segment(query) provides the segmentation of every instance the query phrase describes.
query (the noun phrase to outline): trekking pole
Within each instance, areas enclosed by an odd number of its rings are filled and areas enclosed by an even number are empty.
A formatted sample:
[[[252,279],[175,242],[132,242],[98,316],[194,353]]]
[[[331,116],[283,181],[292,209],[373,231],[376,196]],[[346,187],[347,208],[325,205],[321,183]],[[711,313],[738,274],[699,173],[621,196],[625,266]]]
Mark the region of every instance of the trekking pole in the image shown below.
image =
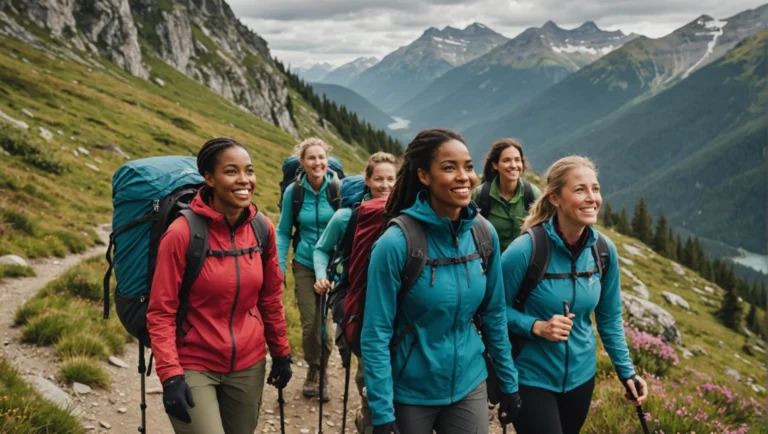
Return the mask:
[[[347,408],[348,400],[350,379],[351,363],[351,354],[348,354],[347,356],[345,376],[345,384],[343,406],[343,414],[341,434],[345,433],[347,412]]]
[[[280,415],[280,420],[281,434],[285,434],[284,409],[284,404],[285,402],[283,396],[283,388],[278,388],[278,399]]]
[[[646,419],[644,410],[642,409],[642,405],[638,405],[636,408],[637,415],[640,421],[642,429],[644,434],[650,434]],[[640,388],[641,384],[637,379],[633,379],[633,384],[634,382],[636,392],[639,393]],[[632,394],[631,390],[629,388],[625,383],[625,387],[630,394]],[[637,394],[634,394],[634,398],[638,398]]]
[[[327,302],[327,290],[326,293],[322,294],[320,300],[321,326],[321,351],[319,388],[318,393],[320,398],[319,411],[319,415],[318,434],[322,434],[323,402],[323,390],[325,378],[325,344],[326,338]]]
[[[143,434],[146,434],[146,391],[145,376],[146,368],[145,361],[144,344],[141,338],[139,340],[139,355],[138,372],[140,376],[141,401],[140,405],[141,413],[141,424],[138,428],[138,431]]]

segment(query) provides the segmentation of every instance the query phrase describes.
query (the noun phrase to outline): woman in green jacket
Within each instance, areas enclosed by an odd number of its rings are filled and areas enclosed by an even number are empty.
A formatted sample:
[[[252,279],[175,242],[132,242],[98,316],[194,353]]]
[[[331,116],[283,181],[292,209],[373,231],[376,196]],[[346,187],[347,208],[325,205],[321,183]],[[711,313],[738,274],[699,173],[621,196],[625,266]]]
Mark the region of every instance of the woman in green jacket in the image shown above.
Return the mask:
[[[352,208],[341,208],[334,214],[315,247],[314,256],[314,264],[316,280],[315,289],[317,293],[322,294],[331,288],[331,283],[328,278],[327,271],[330,260],[330,253],[334,250],[338,249],[343,239],[352,214]],[[365,182],[368,192],[363,199],[387,198],[395,184],[397,159],[394,155],[383,152],[377,152],[369,157],[365,171]],[[357,357],[358,365],[355,381],[362,400],[362,407],[356,418],[356,424],[359,434],[370,434],[372,430],[371,412],[367,400],[363,395],[364,381],[362,358]],[[337,336],[336,341],[341,353],[345,348],[347,355],[349,352],[343,340],[343,336]],[[337,325],[337,332],[341,332],[341,327]]]
[[[522,177],[527,169],[522,147],[516,140],[505,138],[495,142],[488,153],[484,164],[484,183],[476,188],[472,198],[481,209],[481,214],[488,219],[497,231],[500,241],[501,252],[505,251],[507,247],[520,233],[520,227],[532,203],[541,196],[541,192],[538,188]]]

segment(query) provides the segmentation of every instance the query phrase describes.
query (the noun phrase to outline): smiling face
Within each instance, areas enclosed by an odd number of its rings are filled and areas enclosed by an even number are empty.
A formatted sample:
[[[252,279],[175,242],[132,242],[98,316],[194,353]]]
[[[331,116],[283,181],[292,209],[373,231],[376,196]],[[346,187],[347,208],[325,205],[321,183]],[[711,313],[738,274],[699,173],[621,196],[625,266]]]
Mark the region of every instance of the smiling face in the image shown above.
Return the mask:
[[[213,208],[226,215],[230,215],[237,210],[241,210],[250,206],[253,193],[256,183],[256,178],[248,151],[239,146],[232,146],[221,151],[213,172],[205,172],[205,183],[214,191]]]
[[[500,154],[498,162],[492,163],[494,169],[499,173],[500,181],[505,182],[516,182],[522,174],[524,169],[523,159],[518,149],[513,146],[509,146]]]
[[[453,139],[442,143],[436,151],[428,172],[418,168],[418,178],[429,189],[431,204],[438,216],[448,217],[456,221],[462,208],[468,206],[471,200],[471,194],[477,183],[477,176],[474,170],[474,164],[467,146],[458,140]]]
[[[564,227],[568,226],[573,228],[590,226],[596,224],[598,215],[602,200],[596,174],[591,168],[581,166],[570,170],[566,176],[566,181],[559,194],[549,195],[549,200],[557,209],[557,215],[559,224]]]
[[[396,172],[393,164],[385,162],[386,163],[379,163],[374,166],[372,175],[364,181],[371,191],[371,196],[374,198],[387,198],[391,192],[396,180]]]
[[[306,174],[310,177],[316,179],[324,177],[328,168],[327,154],[324,148],[319,145],[315,145],[306,148],[300,160]]]

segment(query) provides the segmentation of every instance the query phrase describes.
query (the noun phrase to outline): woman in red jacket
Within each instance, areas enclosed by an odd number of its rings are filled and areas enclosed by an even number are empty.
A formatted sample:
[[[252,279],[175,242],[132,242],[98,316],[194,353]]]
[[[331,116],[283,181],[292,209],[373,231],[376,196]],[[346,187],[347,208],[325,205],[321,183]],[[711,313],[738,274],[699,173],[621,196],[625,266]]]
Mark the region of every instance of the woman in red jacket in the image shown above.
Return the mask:
[[[187,314],[180,319],[181,331],[177,336],[177,314],[180,306],[179,295],[190,237],[189,226],[185,218],[175,219],[161,239],[147,315],[147,323],[158,375],[163,384],[163,403],[176,433],[193,434],[252,434],[257,425],[266,368],[266,349],[268,345],[273,361],[268,382],[279,388],[285,387],[291,376],[291,361],[282,297],[283,276],[277,259],[274,226],[268,219],[269,242],[260,253],[250,248],[260,247],[249,221],[258,213],[251,200],[256,181],[250,157],[244,146],[232,139],[220,138],[206,142],[197,156],[198,171],[205,177],[205,184],[189,206],[194,212],[206,218],[209,232],[209,250],[198,278],[191,286],[186,300]]]

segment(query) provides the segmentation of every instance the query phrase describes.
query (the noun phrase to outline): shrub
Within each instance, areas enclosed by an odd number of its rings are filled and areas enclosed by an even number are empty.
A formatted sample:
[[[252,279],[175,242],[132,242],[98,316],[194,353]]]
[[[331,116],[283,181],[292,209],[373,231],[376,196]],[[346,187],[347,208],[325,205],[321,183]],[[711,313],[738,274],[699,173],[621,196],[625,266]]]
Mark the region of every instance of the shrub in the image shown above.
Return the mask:
[[[637,367],[656,376],[663,376],[667,375],[672,367],[679,365],[679,360],[676,351],[671,347],[665,344],[660,336],[653,336],[636,328],[625,327],[625,332],[633,361]]]
[[[22,210],[15,211],[6,208],[2,213],[3,220],[11,225],[15,229],[27,235],[34,236],[39,232],[39,226],[36,220],[29,217],[27,213]]]
[[[87,250],[88,246],[87,241],[82,237],[75,233],[64,231],[54,231],[53,235],[61,241],[71,253],[81,253]]]
[[[109,354],[109,349],[101,336],[87,331],[79,331],[63,337],[56,346],[56,353],[63,358],[78,356],[82,356],[98,358],[107,357]]]
[[[26,267],[18,265],[0,265],[0,279],[4,278],[23,277],[31,277],[36,275],[34,269],[30,267]]]
[[[64,172],[64,167],[59,159],[52,150],[46,149],[31,141],[28,133],[17,131],[8,126],[0,126],[0,147],[12,155],[19,156],[23,161],[48,173],[60,174]]]
[[[99,387],[103,389],[109,389],[110,377],[102,368],[97,360],[88,357],[76,356],[67,359],[63,361],[60,367],[60,373],[63,381],[69,384],[77,382],[91,386]]]
[[[21,341],[27,343],[32,343],[41,346],[56,344],[62,336],[84,326],[83,321],[64,312],[58,311],[51,311],[31,318],[23,327]]]

